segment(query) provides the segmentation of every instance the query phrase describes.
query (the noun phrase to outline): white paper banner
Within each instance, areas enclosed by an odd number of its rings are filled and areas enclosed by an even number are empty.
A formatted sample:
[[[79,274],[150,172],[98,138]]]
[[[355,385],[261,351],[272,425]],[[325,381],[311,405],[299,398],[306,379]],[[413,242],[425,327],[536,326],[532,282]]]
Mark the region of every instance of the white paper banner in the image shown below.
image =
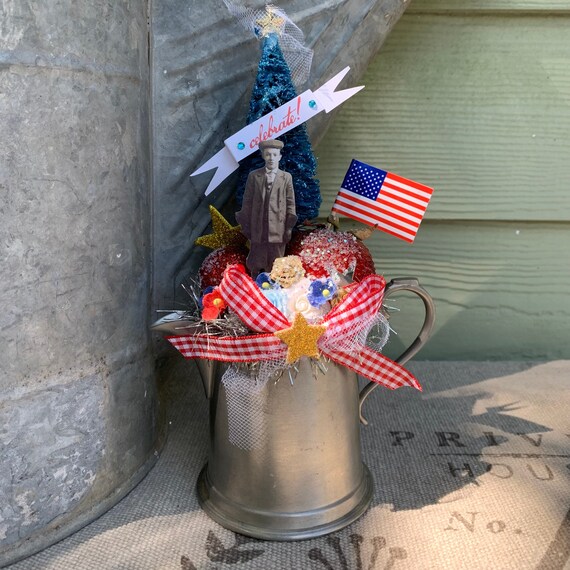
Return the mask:
[[[194,176],[215,168],[216,171],[207,188],[205,194],[209,194],[239,166],[239,161],[250,155],[259,148],[259,143],[265,140],[275,138],[302,124],[322,111],[329,112],[361,90],[365,86],[360,86],[336,92],[335,89],[351,68],[347,67],[315,91],[308,90],[257,120],[226,139],[225,146],[192,174]]]

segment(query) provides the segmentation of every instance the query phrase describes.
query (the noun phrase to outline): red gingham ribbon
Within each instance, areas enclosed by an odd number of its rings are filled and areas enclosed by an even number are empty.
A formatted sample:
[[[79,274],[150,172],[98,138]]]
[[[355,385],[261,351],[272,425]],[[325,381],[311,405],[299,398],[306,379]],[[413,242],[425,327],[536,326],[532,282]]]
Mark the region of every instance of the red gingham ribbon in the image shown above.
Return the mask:
[[[219,288],[220,294],[228,305],[249,328],[262,334],[239,337],[217,337],[204,334],[166,337],[186,358],[203,358],[231,362],[249,362],[270,359],[286,360],[287,346],[272,333],[292,326],[288,320],[261,292],[253,280],[232,265],[226,271]],[[328,329],[318,341],[319,351],[331,360],[352,370],[358,374],[390,389],[395,389],[406,385],[422,390],[421,386],[415,377],[403,367],[385,356],[361,344],[348,350],[342,341],[350,332],[354,335],[355,321],[362,324],[363,329],[374,318],[381,306],[385,285],[384,277],[372,275],[352,287],[348,295],[324,317]]]

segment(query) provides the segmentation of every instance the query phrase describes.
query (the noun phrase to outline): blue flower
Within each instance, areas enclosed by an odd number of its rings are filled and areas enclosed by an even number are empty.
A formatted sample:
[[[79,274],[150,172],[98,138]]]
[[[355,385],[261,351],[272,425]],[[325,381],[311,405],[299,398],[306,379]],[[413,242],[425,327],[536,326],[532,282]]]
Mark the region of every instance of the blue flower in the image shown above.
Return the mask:
[[[309,287],[309,291],[307,295],[310,304],[315,307],[319,307],[333,298],[337,291],[337,285],[330,279],[318,279],[320,280],[313,281]]]
[[[277,288],[278,284],[273,281],[270,277],[269,273],[263,273],[259,274],[255,280],[257,285],[263,290],[268,290]]]

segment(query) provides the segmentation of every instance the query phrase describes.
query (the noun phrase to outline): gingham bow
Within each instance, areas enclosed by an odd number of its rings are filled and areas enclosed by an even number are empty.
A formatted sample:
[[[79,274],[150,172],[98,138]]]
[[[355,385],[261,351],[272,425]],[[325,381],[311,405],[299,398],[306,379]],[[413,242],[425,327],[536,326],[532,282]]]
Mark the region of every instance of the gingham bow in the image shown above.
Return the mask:
[[[285,360],[287,346],[272,333],[292,326],[289,321],[263,294],[252,279],[232,265],[226,271],[219,288],[220,293],[227,304],[248,327],[261,334],[237,337],[218,337],[202,334],[166,337],[186,358],[201,358],[232,362],[249,362],[273,359]],[[416,378],[402,366],[361,343],[354,344],[355,331],[361,330],[370,325],[381,306],[385,285],[384,277],[371,275],[352,287],[347,296],[324,317],[323,322],[327,324],[327,329],[318,342],[318,348],[322,355],[372,381],[394,390],[404,385],[422,389]]]

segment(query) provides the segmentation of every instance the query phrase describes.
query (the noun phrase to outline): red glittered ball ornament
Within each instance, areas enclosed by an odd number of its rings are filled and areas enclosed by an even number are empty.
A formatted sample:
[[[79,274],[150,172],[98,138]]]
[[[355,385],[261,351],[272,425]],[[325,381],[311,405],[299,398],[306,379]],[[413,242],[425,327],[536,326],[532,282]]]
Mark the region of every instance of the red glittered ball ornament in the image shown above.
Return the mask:
[[[225,246],[211,252],[204,260],[199,270],[200,284],[200,289],[203,290],[210,286],[218,286],[223,277],[225,269],[230,265],[239,264],[245,265],[248,252],[245,247],[235,246]]]
[[[351,233],[335,231],[326,229],[320,229],[309,232],[297,231],[293,236],[285,255],[296,255],[301,258],[303,266],[309,277],[318,278],[329,276],[331,266],[341,274],[345,274],[354,268],[353,280],[358,282],[367,276],[375,273],[374,263],[371,254],[364,244]]]

